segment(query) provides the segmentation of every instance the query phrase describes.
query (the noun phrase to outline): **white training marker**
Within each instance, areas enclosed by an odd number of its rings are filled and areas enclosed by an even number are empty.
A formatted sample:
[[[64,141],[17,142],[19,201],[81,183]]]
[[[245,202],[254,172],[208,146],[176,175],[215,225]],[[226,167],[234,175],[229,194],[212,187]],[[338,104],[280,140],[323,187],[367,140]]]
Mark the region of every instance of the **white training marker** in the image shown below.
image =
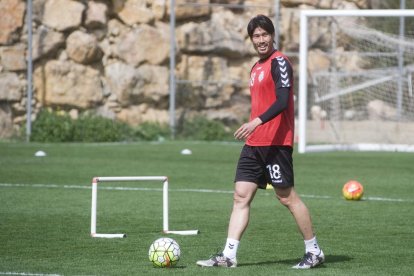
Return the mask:
[[[40,150],[36,152],[35,155],[37,157],[45,157],[47,154],[43,151]]]
[[[183,149],[181,152],[182,155],[191,155],[192,153],[193,152],[189,149]]]

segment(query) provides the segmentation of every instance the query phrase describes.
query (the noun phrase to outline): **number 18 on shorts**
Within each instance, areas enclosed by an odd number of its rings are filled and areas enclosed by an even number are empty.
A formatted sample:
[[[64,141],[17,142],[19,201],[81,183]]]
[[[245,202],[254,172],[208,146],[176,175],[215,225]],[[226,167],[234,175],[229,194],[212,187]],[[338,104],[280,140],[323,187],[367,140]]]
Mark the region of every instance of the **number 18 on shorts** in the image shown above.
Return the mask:
[[[245,181],[257,183],[260,188],[266,188],[267,183],[268,183],[276,187],[290,187],[294,186],[294,180],[292,156],[293,151],[291,147],[281,146],[251,146],[245,145],[242,150],[237,167],[235,181]]]

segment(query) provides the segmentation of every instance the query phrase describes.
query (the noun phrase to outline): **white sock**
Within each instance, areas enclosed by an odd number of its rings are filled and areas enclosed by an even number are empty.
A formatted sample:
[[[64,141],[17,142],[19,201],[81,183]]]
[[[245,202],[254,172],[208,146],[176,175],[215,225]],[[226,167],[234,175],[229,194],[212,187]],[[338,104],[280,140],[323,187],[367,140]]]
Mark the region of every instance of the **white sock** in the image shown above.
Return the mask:
[[[230,239],[232,238],[227,238],[226,244],[223,251],[223,255],[228,258],[232,259],[236,258],[237,251],[238,249],[239,242],[238,240]]]
[[[309,240],[304,240],[305,246],[305,250],[306,252],[310,252],[315,254],[319,254],[321,250],[320,249],[317,241],[315,235],[315,237]]]

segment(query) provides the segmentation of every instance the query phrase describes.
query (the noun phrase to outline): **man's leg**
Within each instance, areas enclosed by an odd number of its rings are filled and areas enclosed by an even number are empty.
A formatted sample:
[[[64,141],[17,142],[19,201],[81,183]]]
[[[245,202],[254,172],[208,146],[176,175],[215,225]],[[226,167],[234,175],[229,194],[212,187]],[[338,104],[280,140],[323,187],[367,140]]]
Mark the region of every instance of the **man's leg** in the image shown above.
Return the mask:
[[[305,245],[305,254],[303,260],[293,267],[294,268],[302,269],[303,268],[305,269],[314,267],[324,262],[324,255],[317,242],[313,231],[310,213],[306,206],[297,194],[294,188],[290,187],[291,188],[276,188],[276,195],[280,202],[289,209],[293,216],[304,239]]]
[[[233,207],[229,222],[228,231],[228,235],[223,252],[214,256],[207,260],[201,260],[197,262],[197,265],[205,267],[217,266],[228,267],[237,267],[237,261],[236,256],[239,242],[243,234],[249,223],[250,205],[256,193],[258,187],[255,183],[249,182],[236,182],[235,186],[233,202]]]
[[[314,236],[311,219],[308,208],[306,206],[302,201],[298,195],[293,187],[287,188],[276,188],[276,195],[279,200],[283,205],[287,207],[294,217],[300,231],[305,241],[313,238]]]
[[[250,205],[254,197],[258,187],[257,184],[250,182],[235,182],[235,188],[233,202],[233,207],[232,212],[230,218],[228,229],[228,238],[236,240],[240,240],[249,222],[250,209]]]

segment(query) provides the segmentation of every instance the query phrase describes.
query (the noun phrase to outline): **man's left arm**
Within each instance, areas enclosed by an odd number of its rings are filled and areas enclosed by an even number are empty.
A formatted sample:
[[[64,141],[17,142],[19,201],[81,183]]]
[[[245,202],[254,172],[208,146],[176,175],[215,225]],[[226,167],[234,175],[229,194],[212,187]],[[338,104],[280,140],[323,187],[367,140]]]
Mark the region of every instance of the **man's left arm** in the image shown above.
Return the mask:
[[[284,57],[279,57],[272,60],[271,68],[271,72],[273,80],[275,84],[275,89],[276,99],[274,103],[263,113],[259,117],[262,123],[266,123],[276,117],[286,109],[288,105],[289,96],[291,92],[292,83],[293,77],[293,71],[290,64]]]

